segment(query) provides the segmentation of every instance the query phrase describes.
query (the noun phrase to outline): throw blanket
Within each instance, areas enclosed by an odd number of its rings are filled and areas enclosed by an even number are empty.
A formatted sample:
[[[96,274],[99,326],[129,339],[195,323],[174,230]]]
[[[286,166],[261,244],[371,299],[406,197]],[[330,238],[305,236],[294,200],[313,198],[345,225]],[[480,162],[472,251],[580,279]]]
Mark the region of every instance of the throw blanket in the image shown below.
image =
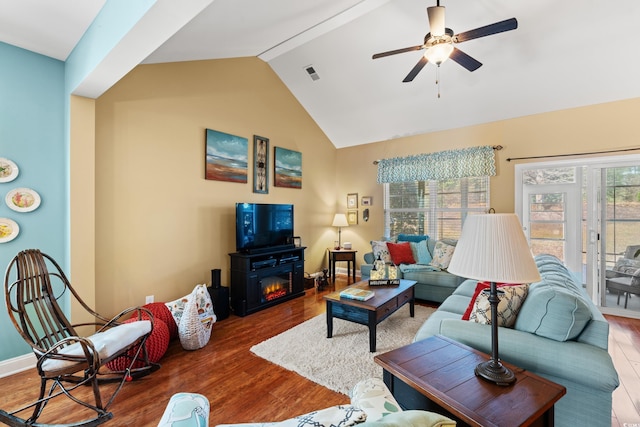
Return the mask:
[[[429,265],[421,264],[401,264],[399,267],[401,272],[406,273],[404,272],[417,271],[444,271],[440,268]]]

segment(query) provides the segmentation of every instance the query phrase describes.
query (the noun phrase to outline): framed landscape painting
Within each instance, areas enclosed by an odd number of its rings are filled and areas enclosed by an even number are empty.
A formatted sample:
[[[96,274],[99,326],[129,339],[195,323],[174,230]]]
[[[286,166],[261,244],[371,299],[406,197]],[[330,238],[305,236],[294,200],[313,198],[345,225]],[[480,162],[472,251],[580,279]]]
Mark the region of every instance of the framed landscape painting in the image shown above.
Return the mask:
[[[244,183],[248,183],[248,139],[241,137],[209,129],[206,129],[206,151],[205,178],[208,180],[214,180]]]
[[[279,147],[275,147],[274,178],[274,186],[278,187],[295,188],[300,189],[302,186],[302,166],[301,153],[296,151],[286,149]]]

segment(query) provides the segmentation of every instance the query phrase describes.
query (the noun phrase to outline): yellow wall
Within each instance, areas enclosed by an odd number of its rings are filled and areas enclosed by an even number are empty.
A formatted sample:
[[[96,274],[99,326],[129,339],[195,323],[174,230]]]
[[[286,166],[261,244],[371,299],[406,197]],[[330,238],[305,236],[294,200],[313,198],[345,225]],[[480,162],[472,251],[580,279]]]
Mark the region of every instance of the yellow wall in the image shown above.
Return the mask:
[[[376,183],[376,167],[371,163],[379,159],[482,145],[501,145],[505,148],[497,153],[497,176],[491,179],[491,205],[498,212],[514,212],[514,162],[506,162],[507,158],[630,148],[640,140],[640,127],[635,119],[640,108],[640,99],[619,102],[538,115],[336,150],[266,63],[256,58],[233,59],[138,66],[95,102],[95,266],[97,311],[110,315],[129,305],[144,303],[145,295],[154,295],[157,301],[167,301],[188,293],[196,283],[209,283],[211,268],[221,268],[223,285],[229,283],[229,253],[234,251],[234,203],[241,201],[296,204],[295,229],[307,248],[305,271],[313,272],[326,265],[325,250],[336,239],[336,230],[329,226],[335,212],[345,212],[347,193],[373,197],[369,222],[362,221],[362,206],[358,206],[359,224],[342,229],[342,241],[351,241],[358,252],[358,265],[372,240],[383,234],[382,187]],[[251,170],[248,184],[204,180],[204,155],[206,127],[249,138],[251,161],[253,134],[270,138],[270,186],[268,195],[252,193]],[[273,188],[273,146],[278,146],[303,152],[303,189]],[[81,258],[75,250],[72,265]],[[85,153],[86,160],[91,162],[91,153]]]
[[[70,164],[69,168],[71,177],[70,184],[70,256],[71,262],[70,279],[74,287],[79,293],[83,301],[91,307],[96,307],[95,266],[95,100],[76,96],[70,96]],[[89,322],[94,321],[83,308],[77,304],[71,307],[71,316],[74,323]]]
[[[336,209],[335,174],[336,149],[268,66],[257,58],[232,59],[138,66],[96,101],[96,299],[99,312],[114,313],[129,305],[144,303],[146,295],[154,295],[156,301],[170,301],[187,293],[198,283],[210,283],[210,269],[221,268],[223,285],[229,285],[229,253],[235,251],[235,202],[293,203],[295,207],[295,231],[306,248],[305,272],[315,272],[324,264],[325,251],[334,239],[335,231],[329,227]],[[204,180],[205,131],[208,128],[249,138],[249,160],[253,158],[253,134],[270,138],[269,195],[252,193],[252,166],[247,184]],[[303,181],[301,190],[273,186],[273,150],[275,146],[302,152]]]
[[[373,204],[370,208],[370,220],[366,223],[362,222],[362,209],[359,205],[359,225],[343,230],[343,239],[351,240],[355,249],[360,249],[358,262],[369,246],[369,240],[381,237],[384,224],[382,206],[383,188],[375,182],[377,170],[373,163],[375,159],[389,158],[483,145],[503,145],[503,149],[496,152],[497,175],[491,179],[491,206],[498,212],[514,212],[514,173],[515,165],[526,161],[507,161],[508,158],[565,154],[583,152],[593,152],[640,147],[640,123],[637,118],[640,111],[640,99],[629,100],[530,116],[452,130],[419,135],[339,150],[337,161],[337,194],[345,199],[347,193],[357,192],[361,196],[373,196]],[[527,160],[542,161],[551,159]]]

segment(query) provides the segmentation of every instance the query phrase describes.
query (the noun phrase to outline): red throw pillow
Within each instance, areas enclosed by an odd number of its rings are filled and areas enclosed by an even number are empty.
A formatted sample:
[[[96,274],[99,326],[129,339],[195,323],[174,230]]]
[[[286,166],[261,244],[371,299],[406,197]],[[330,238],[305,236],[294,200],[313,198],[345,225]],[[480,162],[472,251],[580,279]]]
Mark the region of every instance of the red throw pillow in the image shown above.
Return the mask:
[[[392,262],[397,265],[402,264],[415,264],[415,260],[412,252],[410,243],[408,242],[395,243],[387,242],[387,246]]]
[[[476,288],[470,302],[463,315],[461,320],[469,320],[472,311],[477,297],[484,289],[490,289],[490,282],[477,282]],[[497,286],[498,288],[504,286],[514,286],[515,284],[498,283]]]

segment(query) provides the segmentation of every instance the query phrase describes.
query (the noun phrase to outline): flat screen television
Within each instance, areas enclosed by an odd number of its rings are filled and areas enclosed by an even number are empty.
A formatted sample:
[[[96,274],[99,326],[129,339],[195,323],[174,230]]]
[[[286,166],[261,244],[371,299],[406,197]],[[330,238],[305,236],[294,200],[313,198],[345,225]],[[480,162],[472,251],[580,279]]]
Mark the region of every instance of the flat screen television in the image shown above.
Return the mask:
[[[293,247],[294,225],[294,208],[292,204],[236,203],[236,252],[258,252],[266,250]]]

